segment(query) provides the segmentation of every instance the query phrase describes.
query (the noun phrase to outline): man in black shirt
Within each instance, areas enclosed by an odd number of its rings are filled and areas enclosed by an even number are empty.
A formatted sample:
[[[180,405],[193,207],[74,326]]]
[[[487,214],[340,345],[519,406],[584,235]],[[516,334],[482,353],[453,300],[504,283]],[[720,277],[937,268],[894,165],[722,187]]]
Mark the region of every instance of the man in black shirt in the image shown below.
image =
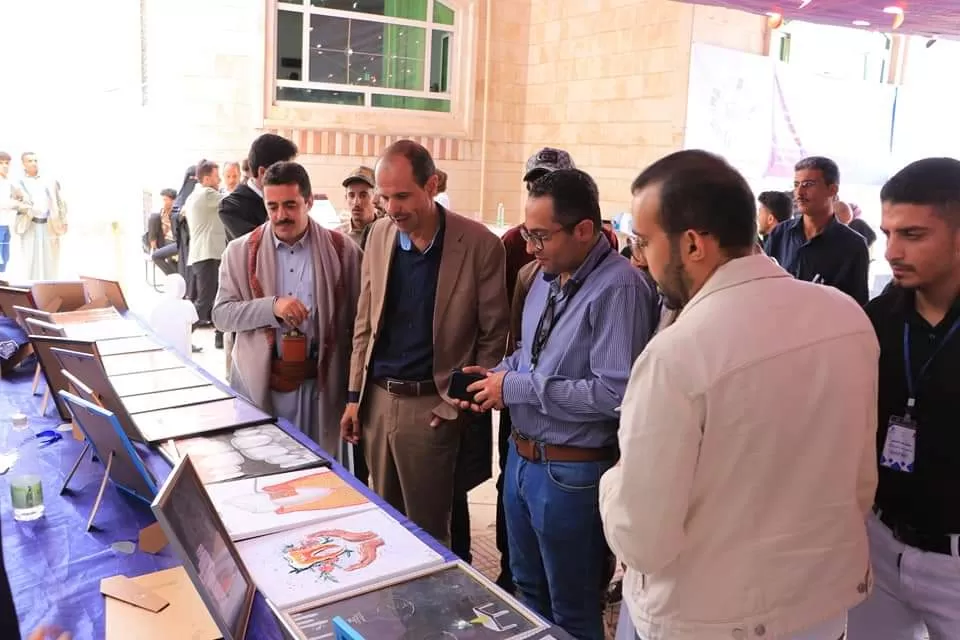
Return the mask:
[[[766,253],[777,260],[782,267],[799,279],[833,286],[848,294],[862,305],[868,301],[868,282],[869,260],[868,251],[863,237],[837,220],[833,213],[833,203],[839,187],[839,170],[835,162],[827,158],[814,156],[803,159],[796,165],[794,183],[795,199],[802,215],[776,226],[767,238],[764,247]]]
[[[875,587],[869,599],[849,613],[848,640],[896,640],[915,637],[960,638],[960,427],[960,197],[960,160],[934,157],[908,165],[882,187],[882,230],[888,239],[886,254],[896,283],[865,307],[875,327],[881,348],[879,380],[878,430],[879,482],[873,516],[868,523]]]

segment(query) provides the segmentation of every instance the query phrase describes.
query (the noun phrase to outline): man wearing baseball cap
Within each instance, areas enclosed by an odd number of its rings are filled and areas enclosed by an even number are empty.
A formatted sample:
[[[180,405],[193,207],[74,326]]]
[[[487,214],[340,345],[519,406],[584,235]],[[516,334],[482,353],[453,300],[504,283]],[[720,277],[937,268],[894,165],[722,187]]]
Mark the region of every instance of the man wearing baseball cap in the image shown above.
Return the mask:
[[[350,238],[359,246],[363,248],[366,230],[377,218],[374,202],[375,178],[373,169],[366,166],[360,166],[348,175],[342,183],[345,190],[345,201],[351,217],[338,229]]]
[[[544,147],[527,160],[523,180],[528,186],[544,175],[550,172],[562,169],[575,169],[576,167],[570,154],[565,150],[548,147]]]

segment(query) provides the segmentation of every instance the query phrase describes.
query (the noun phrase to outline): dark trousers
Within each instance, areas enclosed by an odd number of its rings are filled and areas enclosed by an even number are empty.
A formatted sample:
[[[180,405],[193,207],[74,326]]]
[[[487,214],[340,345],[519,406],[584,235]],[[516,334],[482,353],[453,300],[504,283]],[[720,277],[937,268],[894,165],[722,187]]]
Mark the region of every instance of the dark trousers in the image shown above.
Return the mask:
[[[191,267],[196,285],[196,296],[195,305],[198,316],[198,322],[202,324],[210,324],[212,316],[212,310],[218,289],[220,260],[212,259],[195,262]]]
[[[451,551],[468,564],[472,562],[471,545],[472,541],[471,536],[469,507],[467,493],[454,493],[451,517]]]
[[[178,272],[178,268],[177,261],[173,260],[173,256],[178,256],[178,250],[176,244],[170,243],[155,250],[152,255],[152,261],[161,271],[165,275],[170,275]]]
[[[509,410],[505,408],[500,413],[500,419],[498,429],[498,464],[500,472],[496,485],[497,495],[495,524],[496,530],[496,545],[500,555],[500,573],[496,581],[499,586],[512,592],[513,588],[513,578],[510,568],[509,547],[507,537],[506,519],[503,502],[504,474],[509,448],[512,425]]]

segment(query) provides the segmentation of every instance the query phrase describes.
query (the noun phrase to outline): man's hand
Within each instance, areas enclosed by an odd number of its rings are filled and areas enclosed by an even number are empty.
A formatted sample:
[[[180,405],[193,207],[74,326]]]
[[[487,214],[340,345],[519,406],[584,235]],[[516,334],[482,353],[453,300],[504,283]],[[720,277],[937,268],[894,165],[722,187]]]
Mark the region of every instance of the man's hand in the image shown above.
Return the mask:
[[[446,420],[434,414],[431,420],[430,425],[431,428],[438,428]]]
[[[459,401],[456,405],[463,409],[471,410],[475,412],[484,412],[493,409],[503,409],[503,381],[507,373],[506,371],[491,372],[481,367],[473,366],[462,369],[465,373],[485,375],[484,379],[476,382],[467,387],[467,391],[474,394],[474,402]]]
[[[71,640],[71,635],[53,626],[45,625],[34,630],[29,636],[28,640]]]
[[[307,319],[309,311],[301,301],[294,297],[278,297],[275,301],[273,307],[274,316],[291,327],[297,327]]]
[[[340,422],[341,436],[343,440],[352,444],[357,444],[361,438],[361,425],[359,419],[359,403],[348,403]]]

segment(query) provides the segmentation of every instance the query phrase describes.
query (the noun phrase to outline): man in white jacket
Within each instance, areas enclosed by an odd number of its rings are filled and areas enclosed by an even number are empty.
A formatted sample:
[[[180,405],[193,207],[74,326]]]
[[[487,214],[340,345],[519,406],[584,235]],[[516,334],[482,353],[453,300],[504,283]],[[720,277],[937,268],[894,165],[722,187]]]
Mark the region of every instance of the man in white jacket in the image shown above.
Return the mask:
[[[869,321],[856,302],[841,292],[794,279],[765,255],[756,255],[755,199],[744,178],[722,159],[702,151],[682,151],[663,158],[643,172],[633,184],[633,228],[655,279],[671,305],[683,308],[675,323],[655,337],[635,362],[622,407],[619,435],[621,461],[601,479],[601,512],[609,545],[627,566],[623,597],[638,636],[644,640],[740,640],[775,638],[837,640],[843,634],[847,610],[864,600],[871,587],[865,520],[873,501],[877,478],[875,447],[878,344]]]

